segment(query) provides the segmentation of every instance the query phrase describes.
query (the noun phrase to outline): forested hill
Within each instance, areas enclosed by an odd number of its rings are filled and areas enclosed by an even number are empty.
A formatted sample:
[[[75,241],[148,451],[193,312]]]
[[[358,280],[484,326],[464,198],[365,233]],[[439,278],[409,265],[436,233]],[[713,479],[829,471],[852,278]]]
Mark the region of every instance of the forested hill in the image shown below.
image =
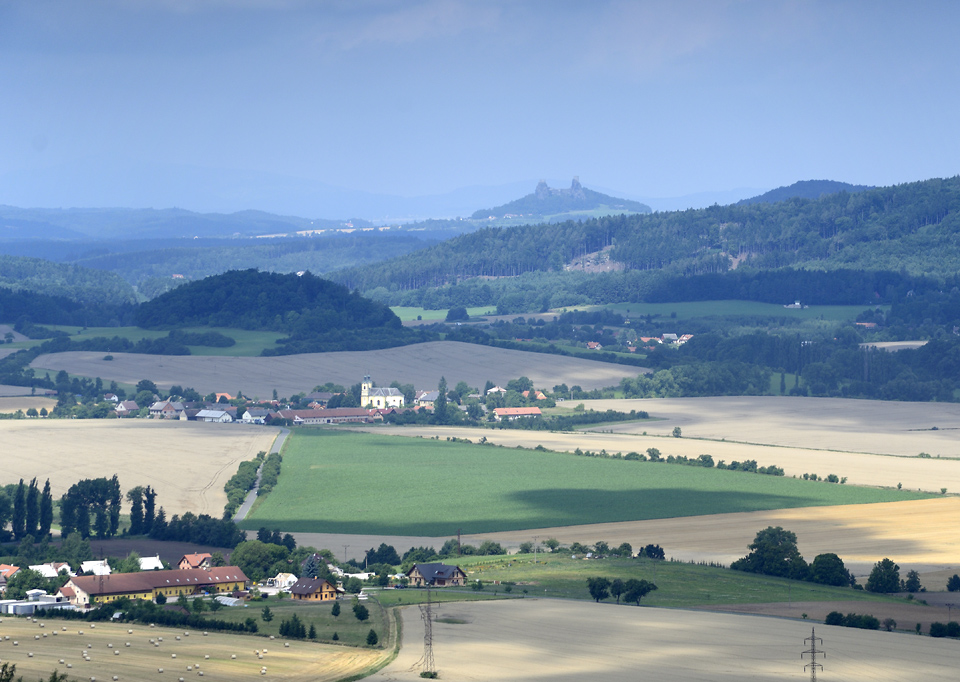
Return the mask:
[[[307,273],[301,275],[260,272],[252,270],[231,271],[186,284],[141,305],[137,312],[137,325],[147,328],[173,328],[191,326],[212,326],[281,331],[298,333],[385,328],[400,329],[400,320],[388,307],[365,298],[340,285]]]
[[[827,180],[811,180],[797,182],[791,185],[777,188],[760,195],[739,201],[736,205],[749,205],[759,203],[774,203],[794,198],[817,199],[830,194],[834,194],[842,192],[853,193],[874,189],[872,186],[856,185],[842,182]]]
[[[703,209],[645,215],[611,216],[579,222],[481,230],[384,263],[334,273],[330,278],[365,292],[377,287],[409,289],[442,284],[479,276],[512,276],[533,271],[560,270],[576,256],[610,247],[610,258],[629,270],[662,270],[669,274],[685,275],[724,272],[736,263],[764,271],[789,265],[825,269],[890,270],[943,278],[954,275],[960,262],[960,176],[850,193],[831,194],[815,200],[793,199],[773,204],[763,203],[740,206],[714,206]]]
[[[51,296],[66,298],[87,306],[105,305],[110,306],[134,304],[137,299],[134,288],[115,273],[81,267],[74,265],[56,263],[36,258],[0,255],[0,286],[17,291],[28,291]]]
[[[491,217],[503,218],[509,215],[523,216],[538,219],[559,214],[581,211],[589,211],[603,208],[628,213],[651,213],[650,207],[639,202],[613,197],[582,187],[578,178],[574,178],[569,189],[556,189],[548,187],[545,181],[540,182],[533,193],[503,205],[490,209],[482,209],[475,212],[470,218],[481,220]]]

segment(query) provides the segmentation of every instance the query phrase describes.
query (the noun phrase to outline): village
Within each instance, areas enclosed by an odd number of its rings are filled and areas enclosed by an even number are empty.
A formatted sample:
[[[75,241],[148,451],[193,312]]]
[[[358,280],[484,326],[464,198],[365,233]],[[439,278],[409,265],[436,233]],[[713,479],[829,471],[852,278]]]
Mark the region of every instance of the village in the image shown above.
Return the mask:
[[[174,394],[162,399],[154,393],[154,401],[144,408],[136,400],[124,400],[114,393],[104,393],[104,401],[113,403],[112,411],[116,417],[224,423],[287,425],[321,425],[382,422],[386,417],[408,413],[433,412],[439,396],[439,390],[418,390],[405,392],[397,387],[376,387],[369,376],[365,376],[360,386],[359,407],[341,407],[349,392],[314,391],[284,400],[255,401],[225,393],[213,393],[204,401],[187,401]],[[523,387],[530,381],[521,379],[520,391],[508,383],[508,388],[496,385],[463,393],[452,391],[453,406],[474,419],[484,418],[495,422],[543,416],[539,404],[554,406],[556,402],[544,391]],[[561,394],[557,399],[561,401],[565,399]]]

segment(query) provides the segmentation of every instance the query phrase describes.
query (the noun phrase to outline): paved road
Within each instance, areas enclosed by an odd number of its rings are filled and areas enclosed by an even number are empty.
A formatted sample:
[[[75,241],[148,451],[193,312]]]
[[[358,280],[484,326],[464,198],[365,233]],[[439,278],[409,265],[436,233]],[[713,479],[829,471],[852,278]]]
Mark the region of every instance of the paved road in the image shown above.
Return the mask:
[[[233,519],[235,523],[244,520],[256,499],[262,475],[262,464],[258,470],[256,482],[246,497],[243,503],[239,508]],[[286,439],[290,432],[288,428],[281,428],[279,433],[272,446],[269,454],[279,453]]]

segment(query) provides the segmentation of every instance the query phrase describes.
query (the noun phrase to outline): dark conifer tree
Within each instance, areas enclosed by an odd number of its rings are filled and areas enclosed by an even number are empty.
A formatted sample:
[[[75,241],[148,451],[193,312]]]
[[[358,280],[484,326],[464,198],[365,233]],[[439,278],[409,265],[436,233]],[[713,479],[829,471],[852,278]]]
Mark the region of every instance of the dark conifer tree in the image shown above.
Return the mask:
[[[33,478],[27,488],[25,506],[25,527],[24,534],[36,538],[38,533],[40,510],[40,492],[38,488],[36,478]]]
[[[51,489],[49,479],[47,479],[43,488],[40,499],[40,509],[39,520],[38,537],[43,538],[49,536],[53,518],[53,503]]]
[[[20,480],[14,496],[14,500],[12,520],[12,528],[15,539],[19,540],[25,535],[26,519],[26,493],[23,479]]]

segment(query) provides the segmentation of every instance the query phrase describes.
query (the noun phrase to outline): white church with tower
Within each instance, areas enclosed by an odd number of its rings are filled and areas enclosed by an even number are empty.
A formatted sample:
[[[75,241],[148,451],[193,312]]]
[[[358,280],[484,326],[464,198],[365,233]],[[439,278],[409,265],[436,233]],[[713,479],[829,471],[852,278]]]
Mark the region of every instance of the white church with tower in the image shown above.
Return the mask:
[[[374,408],[379,409],[404,407],[404,396],[402,392],[395,388],[389,387],[384,388],[380,387],[374,387],[370,375],[365,375],[361,385],[361,398],[360,403],[362,408]]]

